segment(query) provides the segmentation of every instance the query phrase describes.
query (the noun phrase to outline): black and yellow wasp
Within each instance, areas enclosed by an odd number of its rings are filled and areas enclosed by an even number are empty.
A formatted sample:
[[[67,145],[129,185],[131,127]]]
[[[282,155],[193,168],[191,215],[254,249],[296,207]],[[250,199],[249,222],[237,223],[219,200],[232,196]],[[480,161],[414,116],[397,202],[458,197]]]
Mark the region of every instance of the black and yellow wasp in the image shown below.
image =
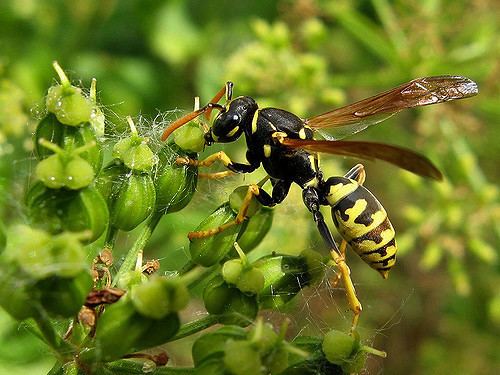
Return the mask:
[[[435,76],[416,79],[374,96],[308,119],[302,119],[290,112],[275,108],[259,108],[255,100],[248,96],[232,98],[233,84],[229,81],[207,105],[175,121],[164,132],[161,140],[166,140],[173,131],[202,114],[209,120],[212,110],[219,111],[210,128],[206,129],[205,142],[207,146],[216,142],[225,143],[235,141],[244,133],[247,146],[246,158],[248,163],[233,162],[224,152],[219,152],[201,161],[181,159],[177,162],[207,167],[218,159],[231,171],[239,173],[250,173],[262,165],[270,177],[273,192],[269,194],[258,185],[250,185],[247,197],[255,196],[264,206],[274,206],[285,199],[293,182],[303,188],[303,201],[311,213],[322,237],[331,250],[331,254],[339,269],[346,291],[350,306],[354,313],[353,328],[355,327],[361,310],[350,276],[350,271],[345,262],[345,252],[346,242],[367,263],[385,278],[395,262],[397,249],[394,230],[383,207],[375,197],[363,186],[365,175],[363,166],[358,164],[343,176],[325,179],[319,167],[318,152],[368,159],[380,159],[419,175],[437,180],[442,180],[442,174],[427,158],[408,149],[382,143],[338,140],[381,122],[403,109],[440,103],[475,96],[478,92],[477,84],[468,78],[457,76]],[[339,249],[329,230],[320,211],[320,205],[330,206],[333,220],[343,240]],[[191,233],[191,238],[211,235],[217,231]],[[237,220],[243,220],[246,207],[242,208]],[[313,139],[316,131],[326,139],[320,140]],[[223,105],[218,104],[224,95],[227,102]]]

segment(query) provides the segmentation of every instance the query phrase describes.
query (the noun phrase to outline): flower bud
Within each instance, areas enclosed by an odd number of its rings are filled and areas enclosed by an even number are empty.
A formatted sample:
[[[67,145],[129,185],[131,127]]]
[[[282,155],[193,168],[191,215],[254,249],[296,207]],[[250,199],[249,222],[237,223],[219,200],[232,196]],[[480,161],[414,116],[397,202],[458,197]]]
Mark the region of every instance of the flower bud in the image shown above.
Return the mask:
[[[173,139],[175,144],[187,152],[191,152],[195,153],[200,152],[204,149],[205,143],[204,134],[201,128],[194,122],[190,122],[179,129],[173,133]]]
[[[156,194],[154,185],[151,177],[147,174],[132,174],[120,175],[114,185],[114,191],[109,197],[108,202],[110,214],[110,222],[116,228],[126,231],[132,230],[145,220],[153,211],[155,204]]]
[[[355,337],[346,333],[336,330],[330,330],[324,337],[322,345],[322,349],[326,357],[329,362],[334,364],[341,365],[348,361],[354,351],[356,351],[356,347],[359,347],[359,338],[357,342]]]
[[[94,171],[91,165],[85,160],[78,155],[78,149],[66,151],[51,143],[40,141],[48,147],[58,150],[56,154],[48,156],[47,158],[39,162],[35,169],[35,173],[38,179],[44,183],[48,187],[52,189],[58,189],[64,187],[73,190],[77,190],[82,188],[91,184],[94,178]]]
[[[34,225],[51,233],[59,233],[66,230],[76,232],[91,231],[87,242],[93,242],[102,234],[108,225],[109,216],[106,203],[99,192],[95,188],[91,186],[75,191],[67,190],[59,190],[49,189],[40,182],[37,182],[31,187],[26,196],[26,205],[28,209],[28,216],[30,220]]]
[[[257,374],[261,373],[261,367],[262,365],[260,355],[251,342],[244,340],[234,341],[236,340],[228,340],[225,345],[224,366],[231,374],[238,375]]]
[[[97,326],[95,338],[96,348],[79,353],[82,361],[92,363],[96,361],[110,361],[118,359],[122,357],[126,354],[153,347],[166,342],[170,338],[177,333],[180,326],[180,321],[177,313],[171,313],[166,315],[160,319],[155,319],[143,315],[137,311],[134,304],[130,298],[122,298],[116,303],[106,307],[105,311],[100,317]]]
[[[125,166],[131,170],[139,172],[147,172],[151,170],[157,161],[156,157],[152,151],[146,143],[145,139],[133,133],[132,135],[117,142],[113,148],[113,157],[121,160],[125,165]]]
[[[95,173],[98,173],[102,165],[103,155],[101,150],[101,146],[92,127],[88,123],[78,127],[72,127],[66,126],[57,120],[53,114],[49,113],[37,126],[34,136],[35,153],[40,161],[54,154],[54,150],[41,145],[39,140],[44,139],[64,150],[68,151],[85,146],[85,150],[78,155],[89,162]]]
[[[195,367],[198,367],[208,359],[218,358],[222,358],[224,354],[225,343],[229,340],[245,340],[247,335],[246,331],[242,327],[229,325],[230,326],[224,326],[215,331],[203,334],[194,343],[192,347],[192,356]]]
[[[161,319],[170,313],[178,311],[184,308],[187,304],[189,300],[189,293],[185,285],[174,279],[169,279],[165,277],[152,277],[148,282],[137,285],[131,290],[131,299],[135,308],[141,315],[155,319]]]
[[[227,255],[232,248],[242,226],[242,223],[231,227],[219,233],[212,236],[201,238],[196,238],[191,240],[189,249],[192,261],[197,264],[208,267],[218,263]],[[201,231],[216,228],[233,220],[236,218],[236,214],[227,202],[218,208],[204,220],[196,229],[196,231]]]
[[[205,288],[203,294],[203,298],[206,310],[211,314],[217,315],[221,315],[221,322],[225,324],[234,324],[244,326],[248,325],[255,317],[258,311],[258,306],[256,296],[250,296],[245,294],[236,288],[232,287],[225,283],[221,277],[216,277],[209,282]]]
[[[196,188],[198,179],[198,171],[196,166],[177,165],[175,161],[177,157],[186,156],[192,159],[196,159],[196,154],[187,154],[174,145],[167,145],[160,150],[159,155],[159,163],[154,182],[155,184],[157,196],[156,209],[159,212],[169,213],[178,211],[185,207],[191,200]]]
[[[70,84],[68,79],[64,72],[58,64],[54,63],[54,68],[58,74],[61,81],[61,85],[56,85],[49,88],[46,100],[46,106],[48,111],[54,113],[59,121],[65,125],[76,126],[82,123],[89,121],[93,105],[92,101],[82,93],[81,89]]]
[[[272,208],[265,207],[261,207],[259,211],[254,215],[244,222],[243,227],[238,236],[237,241],[241,248],[248,252],[252,250],[258,246],[269,231],[271,227],[273,219],[274,211]]]
[[[259,294],[259,301],[262,308],[276,308],[281,306],[287,302],[300,292],[300,290],[309,285],[314,281],[318,279],[318,272],[324,272],[325,267],[318,267],[315,259],[320,259],[311,254],[295,256],[287,255],[273,255],[264,257],[253,263],[253,266],[261,271],[264,276],[264,287]]]

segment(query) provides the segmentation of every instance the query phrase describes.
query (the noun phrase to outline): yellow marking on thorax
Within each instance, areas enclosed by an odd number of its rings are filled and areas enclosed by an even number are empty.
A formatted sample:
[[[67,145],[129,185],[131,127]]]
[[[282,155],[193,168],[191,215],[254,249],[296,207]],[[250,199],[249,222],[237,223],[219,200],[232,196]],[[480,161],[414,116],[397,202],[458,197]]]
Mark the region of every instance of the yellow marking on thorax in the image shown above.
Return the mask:
[[[253,119],[252,117],[252,122],[251,133],[254,134],[257,130],[257,121],[260,110],[257,110],[254,114]]]
[[[306,133],[304,127],[300,129],[299,134],[299,138],[305,140],[307,136],[306,137]]]
[[[335,185],[331,185],[329,192],[326,198],[330,205],[334,206],[336,204],[342,199],[350,194],[355,191],[358,187],[357,183],[351,182],[347,184],[340,183]]]
[[[271,146],[266,144],[266,145],[263,146],[263,149],[264,155],[267,159],[268,158],[271,156]]]

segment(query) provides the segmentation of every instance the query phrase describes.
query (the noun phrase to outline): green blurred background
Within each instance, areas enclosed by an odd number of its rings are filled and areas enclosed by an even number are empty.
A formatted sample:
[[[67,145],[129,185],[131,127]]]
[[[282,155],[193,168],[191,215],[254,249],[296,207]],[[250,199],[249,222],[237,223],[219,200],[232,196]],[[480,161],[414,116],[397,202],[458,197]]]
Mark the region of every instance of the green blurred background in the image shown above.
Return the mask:
[[[499,70],[500,44],[498,39],[500,6],[497,0],[316,1],[312,0],[195,1],[123,0],[0,0],[0,203],[5,224],[23,220],[21,203],[26,177],[30,175],[31,135],[46,90],[56,79],[50,63],[57,59],[70,77],[88,88],[92,77],[97,77],[99,95],[111,129],[119,129],[126,114],[138,118],[141,125],[163,127],[172,119],[191,108],[195,94],[205,102],[228,80],[235,82],[235,95],[253,95],[261,106],[279,106],[306,117],[374,94],[413,78],[441,74],[466,75],[479,83],[480,95],[472,99],[403,113],[353,138],[382,141],[409,147],[427,155],[445,172],[446,180],[440,183],[425,181],[381,162],[367,162],[367,186],[382,200],[397,230],[400,253],[398,263],[387,281],[350,253],[349,264],[364,309],[359,326],[362,337],[390,354],[386,360],[370,359],[367,373],[404,374],[496,374],[500,366],[500,208],[499,195],[500,109]],[[217,181],[202,181],[194,201],[185,210],[164,219],[145,256],[161,258],[164,271],[180,266],[186,260],[186,235],[239,184],[258,181],[262,174]],[[325,283],[309,290],[286,313],[293,321],[290,333],[319,334],[331,327],[347,329],[351,319],[342,290]],[[304,249],[324,247],[302,202],[299,189],[294,188],[286,202],[276,209],[275,225],[258,250],[296,253]],[[48,371],[52,361],[47,349],[4,313],[0,313],[0,373],[38,374]],[[340,175],[358,161],[324,156],[322,165],[326,176]],[[224,148],[237,160],[244,160],[244,144],[240,142]],[[187,356],[185,344],[177,355],[181,365]],[[268,318],[279,320],[283,315],[271,314]],[[124,247],[132,240],[123,236]]]

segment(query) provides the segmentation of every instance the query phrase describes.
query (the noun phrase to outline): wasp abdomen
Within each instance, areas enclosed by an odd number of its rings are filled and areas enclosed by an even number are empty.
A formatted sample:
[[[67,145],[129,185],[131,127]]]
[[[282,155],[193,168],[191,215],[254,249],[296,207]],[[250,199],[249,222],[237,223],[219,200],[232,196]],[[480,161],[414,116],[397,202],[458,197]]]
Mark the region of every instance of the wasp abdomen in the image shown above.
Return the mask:
[[[384,208],[371,192],[353,180],[342,177],[332,177],[326,182],[329,188],[326,199],[332,208],[332,218],[341,236],[364,261],[386,278],[389,271],[395,263],[397,249],[394,229],[388,218]]]

